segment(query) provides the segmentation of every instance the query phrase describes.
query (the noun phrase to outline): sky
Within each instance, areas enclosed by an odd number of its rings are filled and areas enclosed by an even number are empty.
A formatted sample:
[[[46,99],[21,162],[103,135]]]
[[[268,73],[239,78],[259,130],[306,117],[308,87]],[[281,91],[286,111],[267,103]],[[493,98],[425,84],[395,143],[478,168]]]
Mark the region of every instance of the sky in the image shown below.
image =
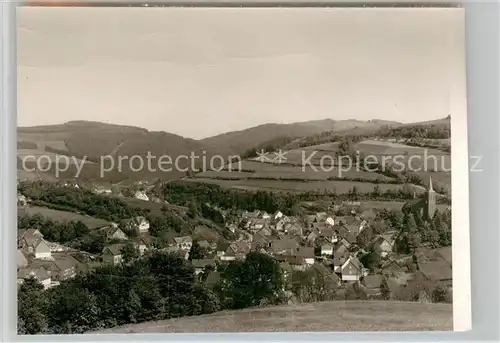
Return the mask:
[[[74,120],[86,120],[142,127],[152,131],[165,131],[196,139],[267,123],[287,123],[320,119],[381,119],[410,122],[431,120],[447,116],[455,101],[463,103],[456,95],[465,82],[464,13],[462,9],[426,8],[386,8],[382,9],[352,8],[55,8],[18,8],[18,126],[58,124]]]

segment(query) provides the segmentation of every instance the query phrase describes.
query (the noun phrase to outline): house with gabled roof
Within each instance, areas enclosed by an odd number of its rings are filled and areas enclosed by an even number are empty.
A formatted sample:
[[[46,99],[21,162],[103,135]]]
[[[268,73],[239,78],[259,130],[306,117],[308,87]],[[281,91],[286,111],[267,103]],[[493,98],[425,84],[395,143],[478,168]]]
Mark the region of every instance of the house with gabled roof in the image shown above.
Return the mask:
[[[226,227],[231,233],[235,233],[238,228],[238,226],[234,223],[229,223],[231,224],[227,224]]]
[[[329,243],[324,243],[326,244],[321,245],[321,254],[322,256],[326,256],[328,257],[333,256],[333,251],[334,253],[333,247],[334,249],[333,244]]]
[[[306,237],[307,242],[310,244],[314,244],[314,243],[319,236],[319,234],[316,230],[312,230]]]
[[[330,226],[334,226],[335,224],[335,220],[334,216],[327,216],[324,222],[326,224]]]
[[[17,196],[17,205],[20,206],[26,206],[28,204],[28,200],[27,197],[20,193],[18,193]]]
[[[250,246],[247,242],[243,241],[236,241],[231,244],[229,248],[226,252],[226,256],[234,256],[234,259],[245,259],[246,255],[250,252]]]
[[[295,239],[285,238],[283,239],[275,239],[270,242],[270,246],[269,247],[268,252],[273,255],[292,255],[296,250],[299,246],[299,245]]]
[[[272,239],[277,239],[271,236],[263,235],[257,233],[252,236],[251,249],[255,251],[257,251],[261,249],[265,249],[269,247],[269,244]]]
[[[149,201],[149,198],[145,191],[136,191],[133,198],[145,201]]]
[[[103,249],[102,256],[104,262],[107,263],[111,264],[116,265],[122,262],[123,260],[122,254],[121,251],[125,244],[115,244],[107,246]]]
[[[342,281],[359,281],[362,276],[363,276],[363,266],[360,261],[356,257],[352,256],[350,256],[344,263],[340,268],[340,272],[342,276]]]
[[[298,256],[304,258],[306,265],[310,265],[314,264],[315,260],[315,257],[314,248],[312,247],[299,246],[296,250],[293,255]]]
[[[244,259],[246,255],[250,252],[250,246],[247,242],[243,241],[237,241],[235,242],[220,242],[217,246],[217,258],[222,261],[230,261],[238,259]]]
[[[334,270],[336,273],[340,273],[342,265],[347,261],[350,255],[346,251],[346,253],[335,255],[334,256],[332,263]]]
[[[302,236],[303,234],[303,226],[298,223],[286,223],[284,227],[284,232],[290,236],[295,236],[297,235]]]
[[[149,222],[145,217],[141,216],[137,216],[137,217],[126,220],[125,219],[125,224],[128,229],[137,231],[138,234],[143,234],[148,232],[150,227],[150,223]]]
[[[248,228],[250,230],[253,232],[256,232],[262,229],[268,225],[269,224],[269,220],[268,219],[258,218],[254,218],[249,221]]]
[[[258,210],[256,210],[252,212],[246,211],[243,214],[243,218],[251,220],[250,219],[260,218],[259,217],[261,212]]]
[[[291,222],[291,219],[289,217],[285,216],[283,216],[277,221],[275,226],[277,231],[283,231],[286,224]]]
[[[271,215],[264,211],[262,213],[261,211],[260,217],[263,219],[267,220],[271,219]]]
[[[349,252],[350,247],[352,246],[351,243],[344,238],[341,238],[334,246],[334,254],[337,255],[342,254],[346,252]]]
[[[66,253],[61,254],[55,254],[51,260],[45,260],[35,259],[31,261],[30,266],[35,267],[42,267],[50,273],[52,285],[58,284],[60,282],[75,277],[76,275],[78,261],[72,256]]]
[[[303,256],[293,255],[279,255],[274,258],[281,264],[279,265],[287,266],[289,265],[292,271],[305,271],[310,265],[308,264]]]
[[[325,212],[319,212],[315,214],[315,220],[318,222],[322,222],[326,220],[328,216],[329,215]]]
[[[219,259],[223,260],[223,258],[225,255],[228,248],[230,247],[231,243],[229,242],[223,241],[225,242],[220,242],[217,244],[216,251],[216,255]]]
[[[175,246],[180,250],[184,250],[188,251],[191,249],[193,242],[191,236],[182,236],[180,237],[175,237],[173,238],[174,246]]]
[[[17,284],[23,284],[24,280],[30,277],[33,277],[43,285],[44,289],[49,289],[52,285],[50,272],[44,268],[40,266],[41,267],[27,267],[18,269],[17,274]]]
[[[94,186],[92,192],[98,195],[108,195],[112,194],[112,190],[109,188],[108,188],[101,186]]]
[[[50,247],[47,242],[43,239],[43,235],[39,231],[35,229],[29,229],[25,230],[21,229],[22,230],[18,230],[18,248],[31,255],[38,259],[51,259],[51,251]]]
[[[280,211],[278,210],[274,213],[273,218],[274,220],[278,220],[282,218],[285,215]]]
[[[338,242],[338,235],[334,228],[329,226],[324,228],[320,231],[319,236],[324,238],[327,241],[331,243],[335,243]]]
[[[389,258],[382,263],[381,268],[381,269],[384,274],[388,274],[397,273],[402,271],[406,269],[406,264],[396,260],[392,259]]]
[[[272,234],[272,230],[267,227],[263,227],[261,230],[257,231],[256,235],[267,236],[271,236]]]
[[[109,239],[112,240],[112,239],[119,240],[127,240],[128,238],[127,236],[120,228],[113,225],[112,225],[101,228],[99,231],[103,234]]]
[[[376,237],[373,242],[372,249],[378,253],[381,257],[385,257],[393,251],[393,249],[395,242],[394,238],[390,236],[386,235],[381,235],[377,237]]]
[[[140,235],[134,239],[134,244],[135,246],[138,250],[140,255],[142,256],[152,245],[152,240],[150,236],[148,235]]]

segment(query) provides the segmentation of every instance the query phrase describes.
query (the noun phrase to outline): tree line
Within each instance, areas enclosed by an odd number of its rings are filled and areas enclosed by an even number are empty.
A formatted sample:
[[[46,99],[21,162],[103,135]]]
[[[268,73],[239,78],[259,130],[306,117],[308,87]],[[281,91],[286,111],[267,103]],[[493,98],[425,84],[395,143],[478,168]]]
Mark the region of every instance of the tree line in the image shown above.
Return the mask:
[[[225,309],[237,309],[264,304],[279,304],[283,302],[281,270],[277,261],[266,255],[255,253],[248,254],[246,260],[230,262],[221,272],[221,279],[213,290],[197,280],[192,265],[174,254],[153,252],[144,257],[114,266],[106,265],[86,274],[79,274],[73,279],[65,281],[58,286],[46,290],[34,279],[25,279],[18,292],[18,333],[23,334],[51,333],[56,334],[81,333],[125,324],[206,314]]]
[[[122,200],[117,198],[95,194],[89,190],[76,188],[58,187],[49,184],[38,182],[18,185],[18,191],[22,194],[31,199],[33,204],[58,210],[74,212],[82,212],[91,216],[111,221],[117,221],[122,218],[130,218],[136,216],[145,214],[146,210],[133,207],[129,205]]]

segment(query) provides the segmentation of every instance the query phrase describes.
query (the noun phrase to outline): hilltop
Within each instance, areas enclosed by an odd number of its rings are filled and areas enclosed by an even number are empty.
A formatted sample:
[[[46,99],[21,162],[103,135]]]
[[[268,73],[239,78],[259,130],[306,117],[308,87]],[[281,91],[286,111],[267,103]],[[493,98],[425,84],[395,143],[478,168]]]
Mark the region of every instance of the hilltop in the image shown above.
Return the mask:
[[[157,333],[188,332],[192,333],[213,332],[289,332],[312,331],[321,332],[334,331],[423,331],[452,330],[452,304],[431,304],[410,302],[388,301],[330,301],[324,302],[261,308],[255,308],[233,311],[224,311],[212,314],[128,325],[92,333],[102,334],[143,333]]]
[[[127,158],[121,170],[106,173],[104,180],[99,177],[101,156],[129,157],[137,155],[146,160],[149,153],[153,157],[168,156],[174,161],[180,156],[206,156],[207,160],[214,155],[222,156],[226,163],[230,156],[238,155],[243,156],[253,149],[265,147],[283,148],[286,150],[336,141],[336,137],[344,135],[370,137],[381,136],[390,138],[395,137],[411,138],[412,132],[441,131],[449,132],[450,118],[419,123],[401,123],[376,119],[367,121],[353,120],[338,120],[328,119],[299,122],[288,124],[269,123],[239,131],[230,132],[200,140],[196,140],[161,131],[150,131],[143,128],[88,121],[70,121],[65,124],[18,128],[18,164],[19,178],[23,180],[32,180],[42,178],[46,181],[54,181],[54,171],[42,172],[28,172],[21,167],[21,159],[27,155],[39,156],[46,155],[53,160],[60,155],[74,157],[79,162],[85,158],[86,164],[80,179],[118,182],[127,179],[151,179],[175,180],[184,177],[185,173],[178,170],[161,171],[154,164],[155,171],[142,169],[140,173],[131,169]],[[76,174],[73,164],[69,171],[59,176],[63,179],[72,178]],[[179,159],[179,169],[191,167],[187,159]]]
[[[317,120],[284,124],[269,123],[239,131],[230,132],[201,140],[205,145],[215,147],[225,147],[235,154],[243,154],[246,150],[280,137],[285,137],[297,139],[329,131],[334,132],[343,132],[360,128],[372,130],[380,129],[383,125],[397,125],[401,123],[380,120],[362,121],[353,119],[343,120],[323,119],[325,120]]]

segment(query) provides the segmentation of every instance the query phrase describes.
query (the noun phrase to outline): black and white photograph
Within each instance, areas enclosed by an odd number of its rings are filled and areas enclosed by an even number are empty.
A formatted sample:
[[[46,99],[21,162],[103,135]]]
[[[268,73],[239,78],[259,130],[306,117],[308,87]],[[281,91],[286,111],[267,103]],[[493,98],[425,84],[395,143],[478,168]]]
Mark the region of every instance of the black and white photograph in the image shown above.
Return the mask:
[[[471,316],[467,309],[456,311],[469,297],[470,279],[467,262],[469,257],[468,188],[466,158],[466,93],[464,9],[456,7],[424,8],[148,7],[78,7],[37,6],[17,8],[17,327],[18,335],[269,332],[460,331],[458,316]]]

